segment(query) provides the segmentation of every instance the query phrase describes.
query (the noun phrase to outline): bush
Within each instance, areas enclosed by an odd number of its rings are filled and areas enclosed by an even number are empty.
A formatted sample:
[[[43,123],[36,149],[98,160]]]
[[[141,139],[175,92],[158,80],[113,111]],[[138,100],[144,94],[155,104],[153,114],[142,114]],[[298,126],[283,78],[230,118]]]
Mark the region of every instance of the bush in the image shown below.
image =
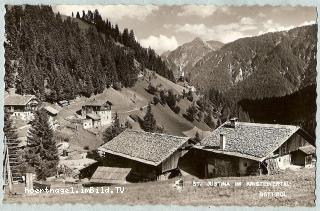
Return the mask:
[[[163,105],[167,103],[167,97],[164,91],[162,89],[160,92],[160,101],[162,105]]]
[[[126,121],[125,124],[125,128],[132,129],[132,126],[130,122],[128,121]]]
[[[89,150],[90,149],[88,145],[87,145],[82,148],[85,150]]]
[[[153,99],[153,104],[156,105],[160,102],[160,99],[156,96],[154,96]]]
[[[180,110],[181,110],[179,106],[172,106],[174,107],[170,107],[172,111],[173,111],[177,114],[179,114]]]
[[[116,90],[121,91],[122,87],[122,84],[120,82],[116,82],[113,84],[113,88]]]
[[[193,122],[196,116],[198,111],[197,110],[197,109],[194,104],[190,106],[187,110],[187,114],[185,115],[186,119],[187,119],[192,122]]]
[[[191,102],[193,102],[193,92],[190,90],[187,94],[187,99]]]
[[[156,87],[154,87],[150,82],[147,89],[147,93],[148,92],[151,94],[155,94],[157,90]]]
[[[171,89],[170,91],[169,89],[168,93],[168,97],[167,95],[166,101],[169,107],[174,108],[176,104],[176,96]]]

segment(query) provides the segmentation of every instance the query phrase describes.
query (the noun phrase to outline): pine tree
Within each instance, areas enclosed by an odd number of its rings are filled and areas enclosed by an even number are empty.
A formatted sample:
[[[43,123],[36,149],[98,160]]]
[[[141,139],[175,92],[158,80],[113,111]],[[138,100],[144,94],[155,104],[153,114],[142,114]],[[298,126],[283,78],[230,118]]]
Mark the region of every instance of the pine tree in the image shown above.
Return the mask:
[[[31,124],[31,128],[30,128],[27,141],[27,145],[24,156],[25,161],[28,163],[28,167],[34,168],[36,173],[37,179],[40,180],[46,180],[47,177],[53,176],[56,174],[58,162],[59,162],[58,152],[55,141],[53,138],[53,133],[48,121],[48,116],[45,110],[41,108],[41,110],[35,112],[35,117]]]
[[[196,107],[195,104],[193,104],[186,110],[187,112],[186,116],[189,121],[193,122],[197,114],[197,112],[198,112]]]
[[[197,131],[194,138],[195,142],[197,143],[201,141],[200,135],[198,131]]]
[[[10,116],[10,113],[7,111],[5,111],[4,121],[4,125],[3,129],[4,133],[5,136],[7,141],[13,141],[17,139],[18,137],[18,135],[17,135],[15,126],[14,126]]]
[[[77,12],[76,17],[76,18],[80,19],[80,15],[79,12]]]
[[[115,113],[115,114],[112,125],[105,130],[103,134],[103,139],[105,143],[109,142],[110,141],[117,136],[126,129],[121,126],[119,118],[118,113]]]
[[[147,109],[146,115],[144,116],[143,123],[143,130],[147,131],[148,132],[155,132],[157,129],[156,121],[152,112],[151,105],[152,104],[148,104]]]

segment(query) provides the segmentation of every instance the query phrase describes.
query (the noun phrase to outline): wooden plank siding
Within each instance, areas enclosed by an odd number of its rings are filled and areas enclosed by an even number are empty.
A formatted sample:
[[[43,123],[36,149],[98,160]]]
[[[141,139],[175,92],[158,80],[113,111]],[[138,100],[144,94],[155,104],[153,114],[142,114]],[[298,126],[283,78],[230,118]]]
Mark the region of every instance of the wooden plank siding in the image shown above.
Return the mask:
[[[182,151],[180,150],[178,150],[170,156],[161,163],[161,173],[175,169],[178,167],[178,163],[181,156],[182,156]]]
[[[279,147],[279,149],[275,151],[275,154],[279,153],[280,157],[281,156],[288,154],[297,150],[298,150],[299,147],[304,146],[307,144],[307,141],[302,137],[298,134],[297,133],[290,137],[288,141],[287,141]]]

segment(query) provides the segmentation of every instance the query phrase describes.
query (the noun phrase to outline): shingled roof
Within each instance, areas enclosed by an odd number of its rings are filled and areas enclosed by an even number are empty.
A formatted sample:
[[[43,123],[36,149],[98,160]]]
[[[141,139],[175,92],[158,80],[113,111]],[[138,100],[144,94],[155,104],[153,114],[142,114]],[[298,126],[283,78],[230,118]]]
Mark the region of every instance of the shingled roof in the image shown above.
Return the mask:
[[[316,152],[316,148],[314,146],[310,145],[305,145],[307,146],[300,147],[297,149],[308,155],[315,154]]]
[[[235,127],[231,127],[229,122],[226,122],[215,130],[207,137],[195,146],[197,148],[203,149],[217,153],[231,155],[256,160],[262,160],[273,152],[277,149],[287,140],[295,133],[300,129],[298,126],[287,125],[271,124],[245,123],[247,122],[236,122]],[[226,143],[225,150],[219,149],[220,143],[220,134],[223,134],[225,137]]]
[[[86,102],[85,106],[96,106],[100,107],[98,106],[103,106],[107,104],[111,105],[112,104],[108,101],[104,100],[98,100],[94,99],[92,100],[91,100],[87,102]]]
[[[23,95],[13,94],[9,94],[11,95],[6,96],[4,100],[4,105],[7,106],[21,105],[25,105],[33,99],[37,98],[33,95]]]
[[[125,168],[109,167],[99,166],[96,170],[92,176],[90,180],[91,183],[108,184],[121,184],[126,183],[126,178],[129,174],[131,170],[131,168]]]
[[[60,112],[54,108],[50,106],[47,106],[43,108],[52,115],[56,115]]]
[[[152,133],[148,132],[131,130],[127,129],[109,142],[105,143],[105,144],[98,148],[98,150],[130,159],[155,166],[157,166],[167,158],[185,143],[190,139],[187,137],[181,137],[164,134]]]

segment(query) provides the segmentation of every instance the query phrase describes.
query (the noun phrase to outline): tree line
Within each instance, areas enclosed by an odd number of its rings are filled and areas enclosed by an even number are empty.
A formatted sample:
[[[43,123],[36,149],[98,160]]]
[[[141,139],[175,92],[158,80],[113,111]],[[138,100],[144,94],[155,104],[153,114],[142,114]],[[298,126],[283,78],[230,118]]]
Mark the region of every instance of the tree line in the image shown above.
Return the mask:
[[[59,14],[55,14],[50,6],[25,5],[23,6],[6,6],[5,25],[6,40],[4,45],[5,49],[5,89],[14,88],[18,94],[35,94],[42,100],[53,102],[65,99],[73,99],[77,96],[84,96],[88,97],[93,94],[101,93],[106,88],[113,86],[122,86],[129,87],[134,85],[137,80],[139,72],[146,68],[153,70],[163,76],[173,80],[173,74],[151,48],[143,49],[135,39],[133,30],[124,29],[121,33],[117,25],[112,25],[110,21],[104,21],[98,11],[83,13],[81,18],[77,13],[77,18],[66,17]]]

